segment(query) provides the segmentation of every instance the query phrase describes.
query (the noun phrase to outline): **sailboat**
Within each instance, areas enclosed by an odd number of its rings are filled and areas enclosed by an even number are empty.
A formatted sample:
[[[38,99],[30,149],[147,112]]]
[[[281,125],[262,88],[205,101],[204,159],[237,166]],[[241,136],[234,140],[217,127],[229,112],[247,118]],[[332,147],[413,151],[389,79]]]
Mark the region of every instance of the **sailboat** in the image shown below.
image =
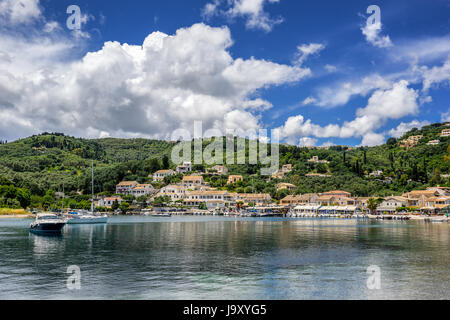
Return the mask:
[[[66,222],[69,224],[100,224],[107,223],[109,217],[105,214],[100,216],[94,214],[94,174],[93,159],[91,165],[92,179],[92,191],[91,208],[90,212],[86,213],[78,212],[73,212],[69,214],[69,220]]]

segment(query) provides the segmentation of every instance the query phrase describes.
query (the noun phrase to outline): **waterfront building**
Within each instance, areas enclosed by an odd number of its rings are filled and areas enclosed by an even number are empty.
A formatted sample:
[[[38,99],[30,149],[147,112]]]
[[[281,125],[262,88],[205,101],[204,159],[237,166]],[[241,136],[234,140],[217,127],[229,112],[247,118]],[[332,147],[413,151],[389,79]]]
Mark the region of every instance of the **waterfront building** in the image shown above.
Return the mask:
[[[136,181],[123,181],[116,185],[116,194],[120,194],[127,195],[132,193],[132,189],[138,185],[138,182]]]
[[[200,190],[195,191],[187,191],[184,199],[183,204],[187,206],[197,206],[204,202],[208,209],[222,208],[227,207],[234,207],[236,203],[235,195],[227,191],[217,190],[210,190],[206,191]]]
[[[183,186],[179,185],[168,185],[164,187],[156,194],[155,198],[156,197],[168,196],[170,197],[172,202],[177,202],[175,201],[183,200],[185,196],[185,189]]]
[[[385,212],[392,213],[396,212],[397,208],[402,207],[406,207],[408,203],[408,199],[404,197],[400,196],[391,196],[384,198],[383,202],[378,206],[377,211],[380,212]]]
[[[272,201],[270,194],[252,194],[240,193],[238,194],[237,195],[237,201],[242,202],[246,205],[252,203],[257,206],[262,205],[267,205],[271,203]]]
[[[98,202],[98,206],[102,207],[111,208],[114,202],[115,202],[116,200],[119,205],[123,202],[123,199],[119,196],[111,196],[113,197],[109,197],[101,198]]]
[[[311,194],[295,195],[289,195],[284,198],[280,201],[280,205],[287,206],[302,205],[313,204],[317,204],[318,195],[313,193],[309,193]]]

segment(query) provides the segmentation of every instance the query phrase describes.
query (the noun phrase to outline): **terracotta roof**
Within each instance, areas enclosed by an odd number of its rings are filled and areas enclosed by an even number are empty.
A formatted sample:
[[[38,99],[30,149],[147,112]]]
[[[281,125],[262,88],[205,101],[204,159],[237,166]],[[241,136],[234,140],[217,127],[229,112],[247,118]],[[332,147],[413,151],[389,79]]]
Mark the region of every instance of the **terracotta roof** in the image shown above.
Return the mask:
[[[137,181],[124,181],[120,182],[117,186],[126,186],[135,184],[139,184],[138,183]]]

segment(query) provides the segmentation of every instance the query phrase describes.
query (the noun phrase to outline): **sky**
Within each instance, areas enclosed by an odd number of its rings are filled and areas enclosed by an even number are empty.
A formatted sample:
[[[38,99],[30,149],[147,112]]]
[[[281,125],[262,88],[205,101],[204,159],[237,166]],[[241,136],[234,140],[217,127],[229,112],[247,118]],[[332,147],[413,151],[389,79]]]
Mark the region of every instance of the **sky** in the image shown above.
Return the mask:
[[[302,146],[328,146],[332,145],[371,146],[382,144],[390,137],[399,137],[412,128],[450,120],[450,0],[399,0],[377,1],[351,0],[342,1],[244,0],[87,1],[83,0],[0,0],[0,139],[9,141],[44,132],[62,132],[73,136],[90,138],[117,137],[128,138],[137,137],[172,140],[181,132],[194,132],[194,123],[201,121],[203,133],[213,135],[230,132],[240,135],[263,129],[278,130],[282,142]]]

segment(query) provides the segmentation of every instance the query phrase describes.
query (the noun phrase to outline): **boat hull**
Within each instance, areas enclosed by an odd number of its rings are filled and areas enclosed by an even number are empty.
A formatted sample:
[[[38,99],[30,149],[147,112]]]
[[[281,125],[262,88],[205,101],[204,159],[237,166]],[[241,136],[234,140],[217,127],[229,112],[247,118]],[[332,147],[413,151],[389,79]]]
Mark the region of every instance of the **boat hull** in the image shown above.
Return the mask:
[[[61,233],[62,230],[66,223],[65,222],[62,222],[58,223],[47,223],[35,224],[30,226],[30,232],[35,233]]]
[[[67,221],[69,222],[66,223],[71,224],[102,224],[107,223],[108,219],[108,217],[94,217],[86,218],[83,217],[79,218],[73,218]]]

